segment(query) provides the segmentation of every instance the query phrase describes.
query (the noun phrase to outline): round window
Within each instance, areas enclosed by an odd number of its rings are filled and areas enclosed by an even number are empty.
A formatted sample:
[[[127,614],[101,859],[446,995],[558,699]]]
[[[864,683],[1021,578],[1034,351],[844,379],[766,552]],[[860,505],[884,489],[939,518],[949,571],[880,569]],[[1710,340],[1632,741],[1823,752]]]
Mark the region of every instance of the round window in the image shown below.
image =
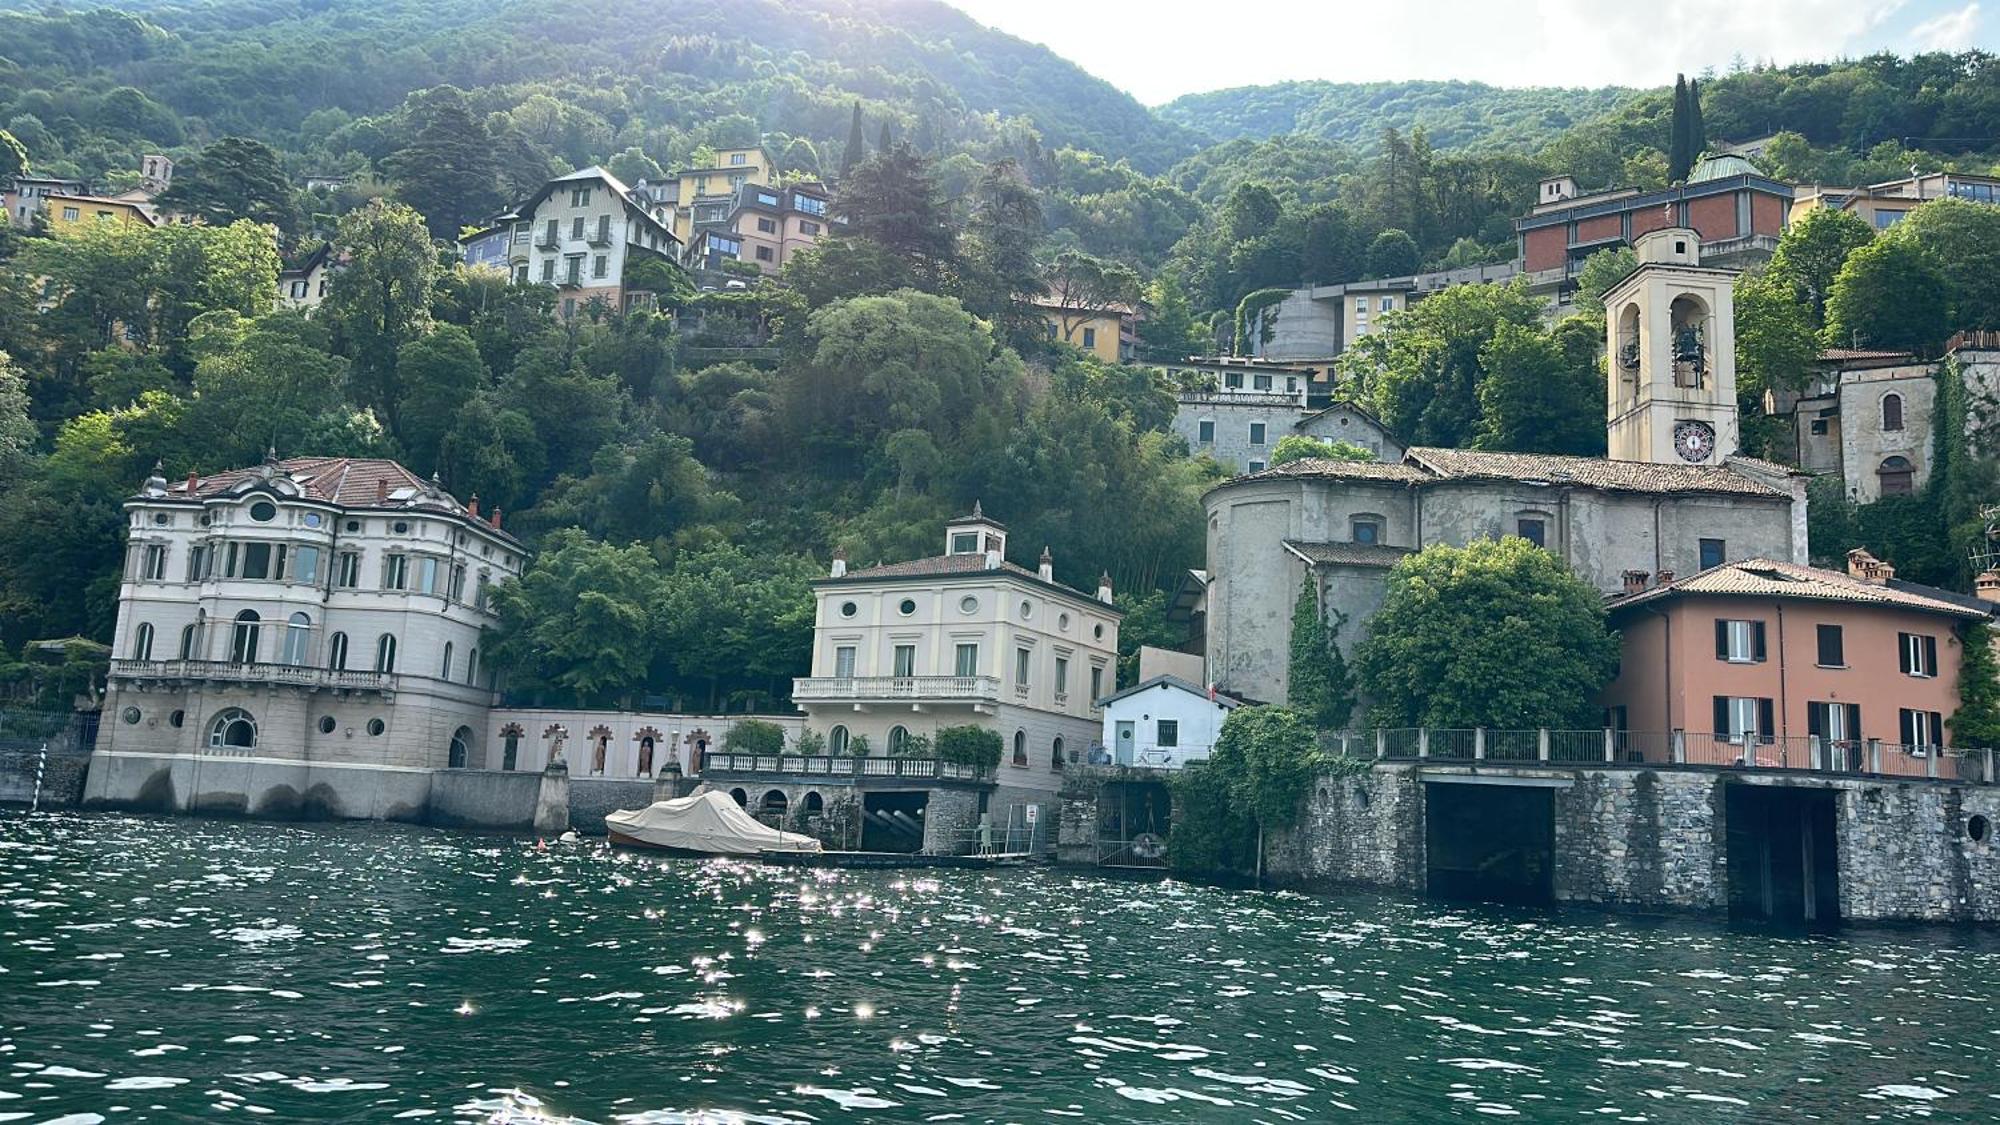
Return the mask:
[[[977,612],[979,605],[978,599],[974,596],[968,595],[961,599],[960,606],[962,613],[971,614]]]
[[[367,731],[370,736],[379,736],[383,734],[386,729],[386,724],[379,718],[370,719],[367,725]]]
[[[398,521],[394,523],[392,531],[396,534],[407,534],[410,526],[407,522],[402,521]]]
[[[914,614],[917,607],[914,599],[905,598],[899,604],[899,613],[904,616],[909,616]]]
[[[323,522],[323,517],[320,513],[314,512],[306,512],[303,517],[304,525],[309,528],[318,528],[322,526]]]
[[[185,718],[185,711],[176,709],[171,712],[168,720],[171,727],[178,728],[183,726]]]
[[[198,519],[198,525],[202,527],[206,527],[210,526],[211,520],[210,516],[206,514],[202,514]]]
[[[277,511],[275,505],[267,501],[259,501],[252,504],[249,510],[249,515],[252,520],[258,522],[269,522],[275,518]]]
[[[1033,614],[1033,606],[1031,602],[1025,600],[1020,604],[1019,611],[1020,617],[1024,620],[1031,619]]]
[[[318,730],[323,734],[332,734],[336,728],[336,720],[331,715],[321,716],[317,723]]]
[[[1093,637],[1102,640],[1104,633],[1104,628],[1101,623],[1093,626]]]
[[[1967,832],[1972,841],[1976,843],[1985,841],[1990,833],[1990,824],[1986,816],[1976,814],[1969,818],[1967,825]]]
[[[346,522],[345,529],[347,533],[357,533],[361,531],[361,522],[357,520],[350,520]]]
[[[1061,630],[1066,631],[1070,628],[1071,621],[1068,613],[1060,614],[1058,620],[1058,625]]]
[[[856,603],[850,601],[843,603],[840,607],[839,612],[842,617],[851,618],[855,616],[858,611],[858,607]]]
[[[153,524],[161,526],[168,525],[171,521],[171,516],[167,513],[161,512],[153,514]]]
[[[139,722],[142,716],[140,710],[136,707],[128,706],[122,710],[121,715],[122,720],[128,724],[135,724]]]

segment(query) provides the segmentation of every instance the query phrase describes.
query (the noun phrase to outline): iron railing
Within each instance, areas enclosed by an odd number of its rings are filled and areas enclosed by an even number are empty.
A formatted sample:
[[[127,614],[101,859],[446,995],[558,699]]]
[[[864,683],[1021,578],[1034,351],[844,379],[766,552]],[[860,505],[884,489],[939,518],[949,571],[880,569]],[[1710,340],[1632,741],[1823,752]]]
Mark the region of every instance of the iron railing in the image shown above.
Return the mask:
[[[703,758],[702,774],[739,774],[761,776],[851,777],[980,782],[989,779],[988,772],[976,766],[927,758],[859,757],[815,755],[760,755],[720,752],[712,752]]]
[[[1000,679],[990,676],[872,676],[868,677],[812,677],[795,679],[792,696],[795,701],[860,700],[886,700],[997,701],[1000,693]]]
[[[1647,732],[1616,730],[1380,728],[1372,730],[1322,732],[1318,741],[1323,752],[1349,757],[1448,763],[1489,763],[1503,766],[1656,765],[1941,779],[1980,784],[2000,784],[2000,753],[1992,749],[1907,745],[1870,740],[1790,736],[1731,737],[1695,731]]]
[[[187,681],[220,681],[262,683],[346,690],[388,691],[396,686],[396,674],[364,670],[334,670],[311,666],[275,663],[190,660],[149,660],[113,659],[109,674],[118,678]]]

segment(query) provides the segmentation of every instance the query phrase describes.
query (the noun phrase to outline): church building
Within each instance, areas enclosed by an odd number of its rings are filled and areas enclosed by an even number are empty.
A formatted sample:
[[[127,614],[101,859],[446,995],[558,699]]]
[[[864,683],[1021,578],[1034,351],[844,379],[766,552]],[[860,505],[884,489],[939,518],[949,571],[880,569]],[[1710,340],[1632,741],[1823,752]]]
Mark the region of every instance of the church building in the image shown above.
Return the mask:
[[[1389,568],[1403,556],[1438,542],[1459,546],[1481,538],[1517,535],[1559,555],[1575,573],[1610,596],[1751,557],[1807,562],[1805,477],[1786,467],[1739,454],[1730,271],[1700,265],[1701,239],[1691,228],[1671,227],[1638,238],[1639,267],[1607,292],[1607,439],[1611,458],[1598,458],[1410,447],[1399,460],[1368,463],[1304,460],[1229,480],[1207,493],[1206,655],[1209,679],[1224,692],[1265,703],[1285,700],[1292,611],[1303,582],[1311,581],[1344,653],[1363,638],[1384,596]]]

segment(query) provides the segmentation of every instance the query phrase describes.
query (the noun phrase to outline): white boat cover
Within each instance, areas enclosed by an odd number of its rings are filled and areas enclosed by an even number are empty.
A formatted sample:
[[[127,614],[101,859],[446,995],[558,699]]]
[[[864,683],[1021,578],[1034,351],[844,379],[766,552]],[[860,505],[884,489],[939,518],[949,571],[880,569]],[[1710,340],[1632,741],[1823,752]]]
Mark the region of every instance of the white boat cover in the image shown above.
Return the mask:
[[[643,809],[614,811],[606,816],[606,825],[613,831],[644,844],[721,855],[753,855],[768,851],[818,853],[823,846],[810,836],[780,831],[757,821],[724,792],[710,791],[692,796],[655,803]]]

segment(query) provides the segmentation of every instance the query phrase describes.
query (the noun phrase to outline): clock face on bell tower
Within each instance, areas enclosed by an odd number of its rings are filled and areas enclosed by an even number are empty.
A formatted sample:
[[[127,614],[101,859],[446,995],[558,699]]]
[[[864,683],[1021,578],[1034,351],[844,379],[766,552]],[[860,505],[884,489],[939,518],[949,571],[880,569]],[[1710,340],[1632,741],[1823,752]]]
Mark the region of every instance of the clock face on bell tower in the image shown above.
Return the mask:
[[[1684,420],[1677,423],[1673,433],[1675,450],[1682,460],[1693,463],[1705,462],[1711,458],[1716,449],[1716,435],[1713,427],[1702,421]]]

